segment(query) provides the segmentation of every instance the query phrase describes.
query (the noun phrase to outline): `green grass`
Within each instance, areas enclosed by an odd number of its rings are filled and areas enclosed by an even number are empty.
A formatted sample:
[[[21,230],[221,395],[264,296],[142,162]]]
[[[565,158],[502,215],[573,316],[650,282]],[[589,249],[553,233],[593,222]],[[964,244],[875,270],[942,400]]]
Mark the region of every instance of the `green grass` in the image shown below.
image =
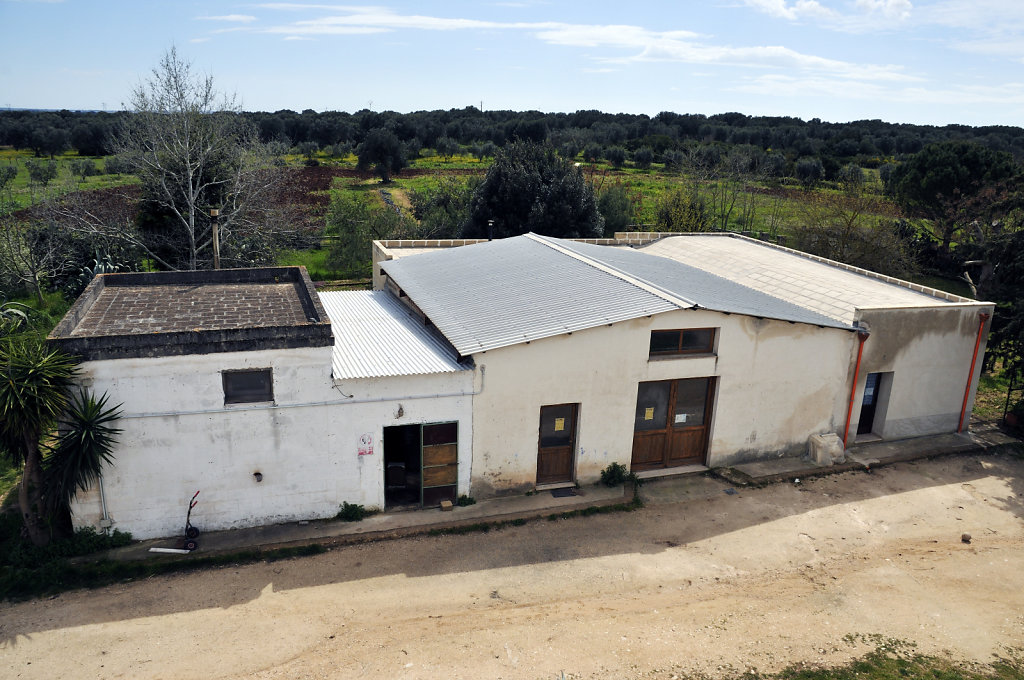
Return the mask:
[[[974,299],[969,286],[965,281],[943,277],[930,275],[919,275],[910,278],[913,282],[960,296],[965,298]]]
[[[31,151],[21,150],[17,151],[7,148],[0,150],[0,165],[14,164],[19,170],[8,191],[17,208],[25,208],[42,199],[59,191],[74,190],[84,191],[137,184],[139,179],[131,175],[114,175],[102,174],[89,176],[83,179],[73,174],[71,168],[74,161],[85,159],[91,160],[101,169],[105,167],[105,158],[80,156],[75,152],[68,152],[53,157],[58,165],[58,176],[45,187],[34,187],[30,184],[26,161],[33,160],[48,161],[47,157],[36,159]]]
[[[28,334],[33,334],[44,338],[63,317],[72,305],[60,292],[43,292],[44,303],[40,306],[34,295],[30,296],[11,298],[9,301],[25,305],[32,309],[28,312],[29,320],[29,325],[25,327],[15,335]],[[9,300],[0,299],[1,303]]]
[[[308,250],[284,250],[279,253],[277,260],[277,266],[305,266],[311,278],[315,281],[333,280],[344,278],[341,272],[335,270],[328,266],[327,261],[329,251],[326,247]]]
[[[995,370],[991,372],[983,372],[980,378],[972,414],[979,419],[992,422],[1002,419],[1006,402],[1007,391],[1009,386],[1009,376],[1002,371],[1002,364],[997,364]],[[1013,407],[1013,400],[1009,405]]]

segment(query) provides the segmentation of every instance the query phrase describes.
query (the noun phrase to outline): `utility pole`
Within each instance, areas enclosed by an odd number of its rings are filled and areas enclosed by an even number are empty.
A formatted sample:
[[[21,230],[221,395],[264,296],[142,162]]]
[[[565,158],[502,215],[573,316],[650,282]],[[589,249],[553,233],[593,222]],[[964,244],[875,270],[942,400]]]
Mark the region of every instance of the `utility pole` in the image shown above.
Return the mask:
[[[214,269],[220,269],[220,257],[219,234],[219,210],[215,208],[210,208],[210,215],[212,219],[212,240],[214,264]]]

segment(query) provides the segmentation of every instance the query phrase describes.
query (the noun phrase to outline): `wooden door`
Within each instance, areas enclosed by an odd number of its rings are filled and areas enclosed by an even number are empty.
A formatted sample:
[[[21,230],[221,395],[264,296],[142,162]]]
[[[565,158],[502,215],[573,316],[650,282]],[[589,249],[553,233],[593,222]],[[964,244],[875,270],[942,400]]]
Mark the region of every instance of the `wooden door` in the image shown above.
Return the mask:
[[[537,483],[542,484],[566,482],[572,482],[574,473],[574,460],[575,438],[578,404],[573,404],[541,406],[537,466]]]
[[[708,405],[712,402],[714,382],[713,377],[639,383],[631,470],[640,471],[705,463],[709,421]]]
[[[456,501],[458,472],[457,459],[458,422],[422,425],[421,442],[422,481],[421,494],[421,502],[423,506],[437,505],[443,500]]]

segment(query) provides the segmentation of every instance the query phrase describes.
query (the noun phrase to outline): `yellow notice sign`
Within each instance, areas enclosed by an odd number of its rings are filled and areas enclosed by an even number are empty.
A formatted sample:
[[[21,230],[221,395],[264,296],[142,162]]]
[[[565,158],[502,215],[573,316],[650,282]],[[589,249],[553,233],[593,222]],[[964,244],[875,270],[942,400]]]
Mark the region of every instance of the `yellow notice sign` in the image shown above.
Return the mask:
[[[654,415],[655,409],[654,407],[648,407],[645,409],[644,420],[650,421],[654,419]]]
[[[565,418],[556,418],[554,422],[554,429],[556,432],[560,431],[564,431],[565,427]]]

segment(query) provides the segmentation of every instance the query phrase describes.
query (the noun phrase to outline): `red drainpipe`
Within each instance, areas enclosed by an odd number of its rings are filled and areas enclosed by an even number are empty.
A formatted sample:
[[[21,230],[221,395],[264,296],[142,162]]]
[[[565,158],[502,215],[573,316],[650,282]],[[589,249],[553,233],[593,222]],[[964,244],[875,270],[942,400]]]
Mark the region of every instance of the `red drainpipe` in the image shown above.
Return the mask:
[[[850,398],[844,431],[843,444],[845,450],[848,439],[849,429],[855,397],[864,344],[869,336],[868,331],[858,331],[858,338],[859,344],[857,358],[851,391]]]
[[[979,317],[980,321],[975,344],[969,373],[963,399],[958,425],[957,432],[963,432],[965,416],[970,393],[970,388],[973,381],[973,376],[981,340],[986,322],[991,315],[987,313],[979,313]]]

